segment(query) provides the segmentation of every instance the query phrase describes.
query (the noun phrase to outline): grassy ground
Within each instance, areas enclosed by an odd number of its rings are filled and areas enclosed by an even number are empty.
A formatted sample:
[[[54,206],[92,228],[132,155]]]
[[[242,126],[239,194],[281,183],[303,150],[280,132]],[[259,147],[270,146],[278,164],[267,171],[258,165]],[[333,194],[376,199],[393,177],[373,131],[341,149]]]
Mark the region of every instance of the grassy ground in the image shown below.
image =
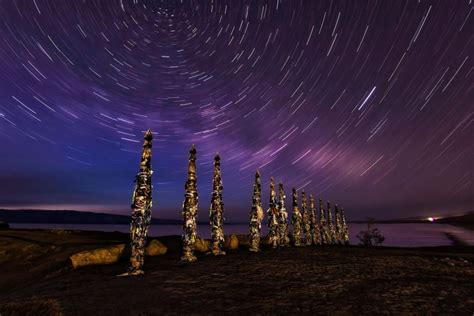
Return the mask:
[[[419,249],[388,248],[367,249],[354,246],[344,247],[315,247],[289,248],[273,250],[266,248],[259,254],[251,253],[244,248],[229,252],[225,257],[200,256],[196,263],[185,265],[179,263],[180,241],[178,235],[159,238],[170,250],[165,256],[146,258],[145,276],[125,278],[114,277],[127,269],[127,261],[107,266],[96,266],[73,270],[68,259],[70,255],[79,251],[128,241],[127,234],[113,233],[30,230],[0,230],[0,315],[35,315],[116,315],[179,314],[264,313],[359,314],[440,313],[473,315],[474,311],[474,249],[467,247],[440,247]]]

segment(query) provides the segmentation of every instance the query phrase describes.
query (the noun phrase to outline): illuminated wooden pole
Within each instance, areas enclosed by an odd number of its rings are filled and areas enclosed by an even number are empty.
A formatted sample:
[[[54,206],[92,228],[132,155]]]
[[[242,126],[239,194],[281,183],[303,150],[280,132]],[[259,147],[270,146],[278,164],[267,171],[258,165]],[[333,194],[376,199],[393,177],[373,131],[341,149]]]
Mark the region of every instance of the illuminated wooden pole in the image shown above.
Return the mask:
[[[305,238],[305,244],[307,245],[311,245],[312,243],[311,228],[311,215],[307,206],[307,201],[305,191],[302,191],[301,195],[302,199],[301,205],[303,221],[304,234]]]
[[[194,144],[193,144],[189,152],[188,174],[188,178],[185,185],[185,199],[183,203],[183,209],[182,213],[183,217],[183,233],[182,237],[183,245],[183,255],[180,260],[187,262],[192,262],[197,260],[194,254],[194,251],[197,234],[197,229],[196,220],[198,208],[198,195],[197,188],[196,165],[196,150]]]
[[[213,190],[212,195],[210,210],[210,222],[212,230],[212,254],[217,255],[225,255],[225,251],[223,250],[224,244],[224,234],[223,225],[224,219],[223,215],[224,211],[224,206],[222,194],[223,188],[220,165],[220,157],[218,153],[214,158]]]
[[[275,186],[273,176],[270,181],[270,196],[269,209],[267,210],[268,220],[268,225],[269,231],[268,235],[269,239],[269,244],[273,247],[271,248],[276,248],[278,244],[278,214],[276,194],[275,190]]]
[[[320,240],[319,227],[317,219],[316,211],[315,202],[314,198],[312,194],[310,194],[310,209],[309,207],[311,218],[311,233],[312,241],[314,245],[317,245],[321,243]]]
[[[328,213],[327,217],[329,241],[329,244],[334,244],[335,242],[335,233],[334,224],[332,218],[332,212],[330,204],[330,201],[328,201],[327,204],[327,213]]]
[[[256,252],[260,251],[260,240],[261,224],[264,216],[264,212],[262,207],[261,194],[261,179],[259,171],[257,170],[253,187],[253,191],[252,208],[250,214],[250,233],[249,240],[250,246],[249,251]]]
[[[342,231],[343,233],[342,226],[342,221],[341,221],[339,208],[337,204],[335,204],[335,239],[334,243],[341,244],[342,244]]]
[[[321,237],[321,244],[329,244],[330,242],[330,236],[328,230],[328,223],[327,223],[325,214],[323,206],[323,202],[321,198],[319,200],[319,204],[320,218],[319,225]]]
[[[148,230],[151,219],[152,197],[152,182],[151,178],[153,173],[151,165],[152,147],[152,140],[153,138],[151,130],[147,130],[145,133],[140,165],[140,168],[135,180],[135,186],[132,198],[132,210],[130,231],[131,239],[131,248],[130,267],[127,273],[122,275],[136,275],[143,274],[143,268],[147,235]]]
[[[349,243],[349,235],[348,224],[347,226],[344,210],[344,208],[341,208],[341,216],[343,232],[342,233],[342,241],[344,245],[348,245]]]
[[[292,219],[293,233],[294,245],[297,246],[301,246],[302,222],[302,216],[299,210],[298,205],[298,196],[297,192],[295,188],[292,188]]]
[[[282,183],[280,181],[279,185],[279,189],[278,212],[278,226],[279,242],[279,246],[280,246],[284,247],[289,245],[288,228],[288,214],[285,207],[285,202],[286,196],[284,192],[284,188]]]

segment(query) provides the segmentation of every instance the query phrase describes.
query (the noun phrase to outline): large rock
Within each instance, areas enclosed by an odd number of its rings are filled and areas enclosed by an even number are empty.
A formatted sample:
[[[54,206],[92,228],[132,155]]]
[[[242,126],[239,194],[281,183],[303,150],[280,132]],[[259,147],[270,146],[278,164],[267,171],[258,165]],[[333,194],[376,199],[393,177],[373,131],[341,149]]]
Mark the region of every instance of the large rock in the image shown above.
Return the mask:
[[[123,255],[126,248],[126,244],[121,244],[113,246],[91,250],[83,251],[75,254],[70,257],[71,262],[74,269],[84,266],[93,265],[103,265],[116,263]]]
[[[239,244],[239,246],[243,246],[248,247],[250,246],[249,239],[249,235],[247,234],[238,234],[237,236]]]
[[[1,221],[0,222],[0,230],[10,229],[9,228],[9,224],[5,222]]]
[[[238,235],[232,234],[229,236],[225,236],[225,248],[232,250],[238,249],[239,245],[239,240],[237,236]]]
[[[203,239],[200,237],[196,237],[195,248],[196,251],[199,252],[204,253],[209,251],[210,249],[210,241],[208,240]]]
[[[162,255],[166,254],[167,250],[167,247],[162,244],[159,240],[155,239],[154,239],[146,245],[145,254],[147,256],[155,256]]]

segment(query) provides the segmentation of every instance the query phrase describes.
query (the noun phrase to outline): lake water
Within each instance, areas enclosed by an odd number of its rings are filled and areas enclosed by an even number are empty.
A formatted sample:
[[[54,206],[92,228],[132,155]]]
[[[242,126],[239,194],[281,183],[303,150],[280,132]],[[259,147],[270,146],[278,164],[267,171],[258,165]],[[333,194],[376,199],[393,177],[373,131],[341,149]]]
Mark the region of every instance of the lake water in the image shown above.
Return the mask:
[[[453,243],[446,237],[445,232],[449,232],[474,247],[474,231],[450,225],[442,224],[375,224],[385,237],[384,246],[412,247],[437,246],[451,245]],[[9,225],[13,228],[44,229],[62,229],[79,230],[102,231],[111,232],[115,231],[129,233],[129,225],[123,225],[83,224],[43,224],[13,223]],[[149,232],[149,236],[156,237],[166,235],[180,235],[183,228],[179,225],[151,225]],[[351,245],[360,243],[356,236],[360,231],[366,229],[366,224],[349,224],[350,240]],[[226,225],[224,228],[225,234],[235,233],[238,234],[248,234],[248,225]],[[206,225],[198,225],[198,235],[206,238],[210,238],[210,227]],[[267,227],[262,227],[262,235],[266,235],[268,231]]]

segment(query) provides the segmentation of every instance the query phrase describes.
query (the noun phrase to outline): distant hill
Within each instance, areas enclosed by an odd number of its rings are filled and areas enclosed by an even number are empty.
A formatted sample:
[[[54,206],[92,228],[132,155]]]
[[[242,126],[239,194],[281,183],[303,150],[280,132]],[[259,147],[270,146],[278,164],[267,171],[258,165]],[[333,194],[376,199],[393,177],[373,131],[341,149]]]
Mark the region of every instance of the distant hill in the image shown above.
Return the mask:
[[[474,224],[474,212],[470,212],[468,213],[463,215],[457,216],[446,217],[438,219],[437,222],[444,223],[457,223]]]
[[[458,216],[446,217],[437,219],[436,222],[439,223],[455,225],[460,226],[467,228],[473,229],[474,231],[474,212],[469,212],[469,213],[462,215]]]
[[[408,217],[408,218],[388,219],[383,220],[381,219],[374,219],[374,223],[386,224],[407,223],[425,223],[429,222],[426,217]],[[350,223],[356,223],[358,224],[367,223],[367,220],[353,220],[355,221],[350,221]]]
[[[474,212],[470,212],[463,215],[455,216],[450,216],[438,218],[433,222],[443,224],[464,225],[474,225]],[[383,220],[379,220],[375,219],[374,222],[377,223],[384,223],[388,224],[393,223],[429,223],[430,221],[425,217],[410,217],[408,218],[395,219]],[[368,221],[352,221],[352,223],[365,223]]]
[[[0,220],[9,223],[43,223],[82,224],[130,224],[130,215],[120,215],[105,213],[101,213],[67,210],[36,210],[32,209],[26,210],[12,210],[0,209]],[[438,218],[435,223],[449,224],[474,227],[474,211],[463,215]],[[427,217],[413,217],[409,218],[386,220],[375,220],[375,223],[428,223]],[[182,225],[182,220],[152,218],[151,224],[158,225]],[[246,222],[226,222],[226,225],[247,224]],[[204,225],[210,224],[206,221],[201,221],[197,224]],[[351,223],[366,223],[366,221],[351,221]]]
[[[130,224],[130,216],[104,213],[85,212],[81,211],[63,210],[12,210],[0,209],[0,220],[9,223],[51,223],[74,224]],[[179,225],[183,223],[179,220],[159,219],[153,218],[151,222],[152,224],[171,225]]]

